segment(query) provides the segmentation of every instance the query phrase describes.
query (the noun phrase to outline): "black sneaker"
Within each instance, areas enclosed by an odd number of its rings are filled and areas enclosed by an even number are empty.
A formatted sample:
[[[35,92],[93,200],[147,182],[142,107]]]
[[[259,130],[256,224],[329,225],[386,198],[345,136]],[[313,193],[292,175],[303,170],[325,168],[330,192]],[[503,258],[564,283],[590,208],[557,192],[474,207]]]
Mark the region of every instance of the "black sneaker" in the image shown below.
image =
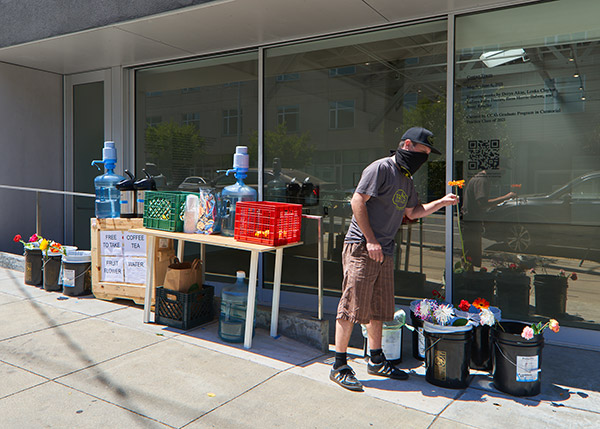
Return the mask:
[[[385,360],[381,363],[377,364],[373,364],[369,359],[368,368],[368,374],[391,378],[398,380],[404,380],[408,379],[408,373],[405,372],[393,366],[389,361]]]
[[[339,385],[349,390],[354,391],[363,391],[363,385],[355,378],[355,374],[353,370],[347,365],[343,365],[336,369],[331,369],[329,378],[334,382]]]

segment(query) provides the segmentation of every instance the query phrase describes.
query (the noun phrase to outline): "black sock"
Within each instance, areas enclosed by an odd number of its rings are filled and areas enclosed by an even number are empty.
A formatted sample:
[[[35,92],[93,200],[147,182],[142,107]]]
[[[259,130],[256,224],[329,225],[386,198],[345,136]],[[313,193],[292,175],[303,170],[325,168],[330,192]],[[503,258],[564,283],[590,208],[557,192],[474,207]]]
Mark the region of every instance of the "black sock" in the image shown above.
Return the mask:
[[[380,363],[384,362],[385,358],[382,350],[381,348],[379,349],[371,349],[370,351],[371,361],[376,364],[380,364]]]
[[[334,369],[338,369],[340,367],[344,365],[347,365],[347,352],[341,353],[336,352],[335,355],[335,361],[333,367]]]

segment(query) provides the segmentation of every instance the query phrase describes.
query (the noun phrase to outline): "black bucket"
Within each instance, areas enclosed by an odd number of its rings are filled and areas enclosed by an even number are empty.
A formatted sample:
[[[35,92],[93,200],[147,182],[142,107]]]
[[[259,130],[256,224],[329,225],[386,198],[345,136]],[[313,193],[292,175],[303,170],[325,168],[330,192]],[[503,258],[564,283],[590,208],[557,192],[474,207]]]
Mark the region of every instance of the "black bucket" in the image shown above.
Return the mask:
[[[478,298],[482,298],[486,300],[491,304],[494,304],[495,300],[495,276],[488,272],[465,272],[461,273],[453,273],[453,302],[455,306],[459,305],[461,300],[465,300],[472,302]]]
[[[536,309],[536,313],[540,315],[545,315],[551,317],[557,317],[566,313],[566,306],[568,282],[568,278],[555,275],[544,275],[535,274],[534,279]]]
[[[91,293],[91,260],[90,251],[75,251],[63,257],[63,295],[74,296],[87,295]]]
[[[45,290],[50,291],[59,291],[63,288],[59,282],[59,276],[61,268],[61,255],[57,256],[49,256],[44,258],[43,269],[43,286]]]
[[[25,284],[37,286],[42,286],[42,251],[38,249],[25,249],[25,267],[24,280]]]
[[[492,339],[494,346],[493,382],[497,389],[514,396],[534,396],[540,393],[541,387],[541,362],[544,339],[542,334],[535,335],[531,340],[527,340],[520,336],[527,324],[519,322],[503,322],[501,326],[504,330],[500,328],[492,329]]]
[[[490,326],[484,325],[474,327],[473,331],[473,335],[471,351],[470,368],[473,369],[491,372],[492,366],[492,361],[491,357],[492,353],[492,346],[490,332]]]
[[[424,324],[426,351],[425,356],[426,374],[426,381],[437,386],[454,389],[462,389],[468,387],[469,381],[469,365],[471,356],[472,326],[468,325],[463,327],[442,327],[426,323]],[[448,332],[437,332],[438,327]],[[457,331],[452,332],[453,328]]]
[[[502,309],[503,316],[506,318],[514,318],[518,320],[525,319],[529,314],[530,282],[530,278],[524,274],[508,274],[500,273],[496,279],[496,306]]]
[[[425,339],[423,329],[423,321],[416,316],[413,311],[410,311],[412,325],[414,329],[412,333],[412,354],[414,358],[421,361],[425,360]]]

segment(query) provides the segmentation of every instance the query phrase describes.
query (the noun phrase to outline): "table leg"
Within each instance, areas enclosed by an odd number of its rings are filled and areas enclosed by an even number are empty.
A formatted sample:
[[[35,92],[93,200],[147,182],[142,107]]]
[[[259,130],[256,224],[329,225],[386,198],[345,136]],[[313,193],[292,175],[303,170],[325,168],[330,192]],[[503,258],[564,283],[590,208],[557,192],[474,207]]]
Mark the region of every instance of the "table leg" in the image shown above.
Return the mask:
[[[152,294],[154,287],[154,266],[155,252],[157,237],[147,236],[147,244],[146,267],[146,281],[145,288],[144,311],[144,315],[143,319],[144,323],[149,323],[150,321],[151,304]]]
[[[250,348],[252,343],[252,338],[254,321],[254,317],[256,298],[257,277],[259,252],[257,251],[251,251],[251,255],[249,279],[248,296],[246,316],[245,334],[244,343],[244,348]]]
[[[206,261],[205,244],[203,243],[201,244],[200,245],[200,257],[202,265],[202,284],[206,283],[205,282],[206,265]]]
[[[275,264],[274,277],[273,294],[272,299],[272,311],[271,322],[270,335],[273,337],[277,337],[279,304],[280,296],[281,277],[282,269],[283,249],[277,249],[276,252]]]
[[[183,263],[184,251],[185,241],[183,240],[178,240],[177,253],[177,257],[181,263],[182,261]]]

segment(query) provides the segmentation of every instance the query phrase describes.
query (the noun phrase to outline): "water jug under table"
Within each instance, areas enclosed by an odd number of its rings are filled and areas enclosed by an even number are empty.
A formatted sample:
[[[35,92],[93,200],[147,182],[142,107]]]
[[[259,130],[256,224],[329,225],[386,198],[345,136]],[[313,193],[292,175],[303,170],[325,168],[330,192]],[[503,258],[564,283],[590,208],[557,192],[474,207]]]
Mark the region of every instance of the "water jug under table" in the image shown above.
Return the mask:
[[[245,279],[245,271],[237,271],[236,275],[237,279],[235,284],[223,288],[221,296],[221,307],[218,332],[221,339],[228,342],[243,342],[245,334],[246,316],[248,293],[248,285]]]

